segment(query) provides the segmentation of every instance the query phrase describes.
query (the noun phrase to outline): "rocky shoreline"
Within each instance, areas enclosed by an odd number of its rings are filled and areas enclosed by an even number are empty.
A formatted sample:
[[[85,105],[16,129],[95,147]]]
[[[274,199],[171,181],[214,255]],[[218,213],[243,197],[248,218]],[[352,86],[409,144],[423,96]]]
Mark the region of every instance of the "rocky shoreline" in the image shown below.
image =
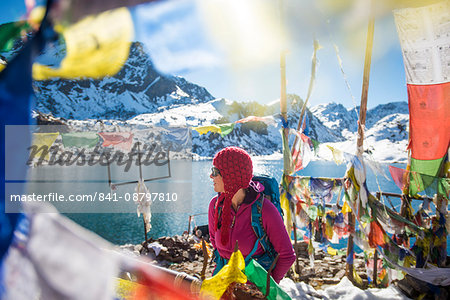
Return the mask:
[[[150,239],[146,242],[136,245],[130,244],[118,246],[118,251],[131,255],[138,256],[144,256],[151,259],[154,264],[172,270],[179,272],[183,272],[189,275],[200,279],[204,261],[203,252],[201,246],[201,240],[195,236],[186,234],[170,237],[161,237],[157,239]],[[302,241],[297,243],[295,248],[298,259],[299,271],[295,274],[292,267],[285,276],[296,282],[302,282],[309,285],[317,290],[322,290],[340,283],[346,272],[346,257],[342,255],[331,255],[320,249],[315,249],[314,258],[314,264],[312,267],[308,253],[308,243]],[[450,287],[433,286],[427,283],[406,275],[404,279],[394,282],[394,285],[410,298],[433,299],[447,299],[450,294]],[[354,267],[362,282],[359,288],[364,289],[368,288],[369,284],[363,254],[355,254]],[[211,277],[216,264],[210,258],[205,273],[206,278]]]
[[[184,236],[176,235],[172,237],[163,237],[156,239],[150,239],[145,243],[135,245],[129,244],[120,246],[120,250],[130,252],[137,256],[146,256],[159,266],[180,272],[184,272],[195,277],[200,278],[204,259],[200,240],[194,236],[182,235]],[[317,289],[325,288],[326,286],[338,284],[345,275],[346,261],[346,257],[338,255],[333,256],[320,249],[315,249],[314,260],[314,266],[310,266],[310,261],[307,250],[307,243],[303,242],[298,242],[296,249],[300,270],[299,274],[295,274],[291,268],[286,276],[296,282],[301,281]],[[364,262],[362,255],[357,254],[353,264],[357,273],[363,281],[363,288],[368,286],[368,282]],[[205,273],[206,278],[211,277],[215,264],[210,258]]]

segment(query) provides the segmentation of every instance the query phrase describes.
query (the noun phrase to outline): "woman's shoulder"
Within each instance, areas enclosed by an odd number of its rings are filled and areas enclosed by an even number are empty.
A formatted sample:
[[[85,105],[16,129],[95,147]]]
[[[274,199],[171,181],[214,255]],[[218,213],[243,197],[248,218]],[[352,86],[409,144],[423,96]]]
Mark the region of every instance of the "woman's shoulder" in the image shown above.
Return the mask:
[[[210,208],[215,206],[216,200],[217,202],[218,195],[214,196],[210,201],[209,206]]]
[[[264,214],[267,213],[272,214],[274,213],[279,214],[278,211],[278,210],[268,197],[263,194],[261,194],[263,198],[262,201],[262,211]]]

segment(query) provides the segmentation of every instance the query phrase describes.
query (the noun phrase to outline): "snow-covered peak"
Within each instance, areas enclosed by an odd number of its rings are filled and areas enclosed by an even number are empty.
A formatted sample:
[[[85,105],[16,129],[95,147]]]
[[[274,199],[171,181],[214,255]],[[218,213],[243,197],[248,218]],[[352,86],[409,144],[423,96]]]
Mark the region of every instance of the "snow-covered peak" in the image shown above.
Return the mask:
[[[394,114],[399,114],[408,115],[409,113],[408,103],[405,101],[400,102],[392,102],[385,104],[381,104],[367,111],[366,122],[366,127],[371,128],[376,123],[380,120],[387,116]]]
[[[280,113],[280,100],[278,99],[269,104],[233,101],[223,98],[214,98],[205,88],[192,83],[181,77],[162,74],[155,70],[149,56],[145,52],[139,43],[134,43],[130,50],[130,55],[125,65],[117,75],[99,80],[48,80],[34,83],[38,111],[69,119],[76,126],[90,126],[97,123],[97,119],[109,122],[122,123],[139,128],[150,126],[181,126],[193,127],[216,124],[231,123],[248,116],[275,116]],[[193,152],[198,155],[209,157],[222,147],[234,145],[241,146],[256,155],[271,155],[281,152],[280,124],[276,126],[258,122],[251,122],[243,124],[236,124],[233,131],[223,138],[218,133],[209,133],[203,135],[193,132]],[[371,153],[376,153],[381,160],[399,159],[386,154],[386,149],[403,149],[407,141],[408,107],[406,102],[395,102],[377,106],[367,111],[365,149]],[[318,105],[306,110],[307,122],[304,131],[309,137],[322,143],[332,143],[349,149],[355,149],[357,124],[357,116],[354,109],[348,110],[341,104],[332,102]],[[287,94],[288,127],[297,128],[304,101],[298,95]],[[83,122],[73,120],[92,120]]]
[[[222,116],[215,108],[213,104],[213,101],[206,103],[179,105],[174,105],[160,112],[155,113],[141,114],[129,120],[128,123],[133,124],[144,124],[150,126],[171,126],[186,127],[184,126],[192,127],[215,124]]]
[[[331,102],[327,104],[320,104],[315,106],[311,108],[311,112],[326,126],[334,130],[341,130],[346,129],[351,132],[357,131],[357,117],[353,112],[346,109],[342,104],[338,104],[334,102]]]
[[[37,99],[37,110],[47,113],[51,113],[55,116],[80,120],[92,118],[126,120],[134,116],[145,113],[152,113],[163,107],[182,104],[184,105],[208,102],[214,98],[205,88],[187,81],[183,78],[162,74],[155,70],[149,56],[145,53],[141,44],[135,42],[130,48],[130,55],[123,68],[114,76],[96,80],[89,79],[81,80],[67,80],[61,79],[41,81],[35,81],[34,86]]]

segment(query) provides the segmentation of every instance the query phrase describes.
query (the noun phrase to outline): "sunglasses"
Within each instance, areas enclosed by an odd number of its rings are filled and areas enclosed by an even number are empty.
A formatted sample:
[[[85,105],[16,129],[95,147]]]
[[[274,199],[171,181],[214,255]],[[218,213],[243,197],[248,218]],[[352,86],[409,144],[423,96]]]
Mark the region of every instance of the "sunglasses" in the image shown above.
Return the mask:
[[[211,176],[213,177],[217,177],[215,176],[221,175],[219,169],[215,167],[212,167],[211,170]]]

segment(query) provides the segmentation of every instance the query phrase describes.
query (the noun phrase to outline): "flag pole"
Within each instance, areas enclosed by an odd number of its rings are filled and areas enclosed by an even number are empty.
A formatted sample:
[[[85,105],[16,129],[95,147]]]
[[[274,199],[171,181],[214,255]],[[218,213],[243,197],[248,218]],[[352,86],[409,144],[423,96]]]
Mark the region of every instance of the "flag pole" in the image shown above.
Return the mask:
[[[280,55],[280,76],[281,80],[280,89],[280,109],[281,115],[284,121],[284,124],[287,124],[287,114],[286,79],[286,50],[282,48]],[[283,11],[283,0],[279,1],[280,18],[280,22],[282,25],[284,16]],[[288,172],[290,166],[287,165],[287,161],[288,160],[284,159],[284,173]],[[283,134],[286,139],[288,138],[288,128],[283,128]]]
[[[369,21],[365,55],[365,60],[364,67],[362,91],[358,125],[357,154],[358,157],[362,157],[364,136],[364,129],[366,118],[367,103],[370,71],[374,31],[374,19],[373,10],[371,9]],[[354,282],[353,273],[354,268],[353,265],[353,258],[348,256],[353,256],[354,250],[354,243],[352,234],[355,230],[355,220],[354,215],[358,212],[351,210],[353,211],[348,213],[349,227],[350,234],[348,239],[347,252],[347,264],[346,273],[350,281]],[[372,8],[374,3],[371,1]]]

